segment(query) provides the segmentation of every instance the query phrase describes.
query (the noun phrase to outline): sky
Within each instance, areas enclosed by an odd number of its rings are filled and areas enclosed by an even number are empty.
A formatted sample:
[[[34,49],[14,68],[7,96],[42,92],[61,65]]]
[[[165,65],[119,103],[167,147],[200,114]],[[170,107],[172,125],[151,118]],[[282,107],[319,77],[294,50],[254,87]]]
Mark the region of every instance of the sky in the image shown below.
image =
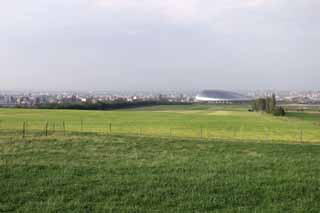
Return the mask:
[[[5,90],[27,89],[34,90],[175,90],[210,89],[246,90],[267,89],[290,90],[320,90],[320,0],[314,0],[40,0],[2,0],[0,10],[0,89]]]

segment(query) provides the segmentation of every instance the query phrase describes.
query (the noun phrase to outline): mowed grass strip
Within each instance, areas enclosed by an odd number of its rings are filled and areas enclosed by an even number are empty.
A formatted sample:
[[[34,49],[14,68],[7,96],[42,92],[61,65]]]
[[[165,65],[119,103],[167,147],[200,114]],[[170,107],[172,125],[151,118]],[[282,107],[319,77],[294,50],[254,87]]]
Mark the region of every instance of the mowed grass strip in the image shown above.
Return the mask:
[[[31,212],[104,212],[192,212],[196,211],[209,212],[318,212],[320,208],[320,145],[239,143],[197,140],[167,139],[123,136],[111,136],[107,137],[95,135],[86,136],[50,137],[38,137],[26,139],[2,135],[0,142],[0,211]]]

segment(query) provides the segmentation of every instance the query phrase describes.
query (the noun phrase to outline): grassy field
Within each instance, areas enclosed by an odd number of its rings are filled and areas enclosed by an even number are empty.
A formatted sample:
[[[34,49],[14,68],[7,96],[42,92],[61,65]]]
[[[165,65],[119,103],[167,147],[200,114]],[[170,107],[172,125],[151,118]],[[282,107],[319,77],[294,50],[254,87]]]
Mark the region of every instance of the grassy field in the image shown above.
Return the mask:
[[[24,140],[17,138],[0,137],[1,160],[0,165],[0,212],[7,212],[128,212],[280,212],[319,212],[320,206],[320,150],[319,145],[302,144],[282,144],[240,143],[212,141],[192,139],[168,139],[127,136],[111,136],[83,135],[79,136],[55,137],[56,136],[29,138]]]
[[[247,106],[224,106],[193,105],[189,106],[163,106],[142,108],[131,110],[103,111],[0,109],[0,212],[320,212],[320,139],[319,122],[320,114],[316,110],[304,112],[289,112],[287,117],[279,118],[264,114],[247,112]],[[27,136],[22,138],[22,123],[26,121]],[[47,120],[49,129],[48,137],[43,133]],[[65,122],[66,134],[62,131],[62,122]],[[110,135],[109,123],[113,123]]]
[[[260,113],[247,112],[248,106],[226,105],[227,106],[197,105],[192,105],[188,106],[162,106],[142,108],[133,110],[102,111],[52,110],[8,109],[0,109],[0,132],[10,131],[14,134],[21,134],[24,120],[26,123],[27,134],[31,134],[35,132],[43,132],[48,121],[49,135],[63,130],[64,125],[67,132],[79,132],[110,133],[110,122],[112,134],[146,135],[170,137],[178,137],[213,138],[227,140],[242,140],[246,141],[250,140],[264,142],[280,141],[289,142],[320,142],[320,114],[318,111],[304,112],[288,112],[287,116],[283,118]]]

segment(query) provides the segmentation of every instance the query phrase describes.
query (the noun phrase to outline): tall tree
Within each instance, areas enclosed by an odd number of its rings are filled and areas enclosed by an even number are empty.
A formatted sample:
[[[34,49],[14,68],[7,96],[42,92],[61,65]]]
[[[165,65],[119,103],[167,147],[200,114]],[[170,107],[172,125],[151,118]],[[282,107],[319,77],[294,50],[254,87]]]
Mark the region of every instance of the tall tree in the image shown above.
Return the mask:
[[[276,103],[277,105],[276,100],[276,96],[273,92],[272,97],[272,103],[273,111],[276,107]]]

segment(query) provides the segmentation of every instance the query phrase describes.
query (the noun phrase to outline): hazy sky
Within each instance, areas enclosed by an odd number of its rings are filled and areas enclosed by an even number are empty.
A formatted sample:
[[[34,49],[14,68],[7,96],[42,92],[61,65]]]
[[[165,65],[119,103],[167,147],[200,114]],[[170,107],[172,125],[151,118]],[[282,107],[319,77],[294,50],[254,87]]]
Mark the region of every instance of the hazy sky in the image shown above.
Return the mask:
[[[101,89],[126,90],[171,89],[201,89],[205,88],[234,89],[320,89],[320,0],[314,0],[40,0],[2,0],[0,8],[0,89],[73,90]]]

